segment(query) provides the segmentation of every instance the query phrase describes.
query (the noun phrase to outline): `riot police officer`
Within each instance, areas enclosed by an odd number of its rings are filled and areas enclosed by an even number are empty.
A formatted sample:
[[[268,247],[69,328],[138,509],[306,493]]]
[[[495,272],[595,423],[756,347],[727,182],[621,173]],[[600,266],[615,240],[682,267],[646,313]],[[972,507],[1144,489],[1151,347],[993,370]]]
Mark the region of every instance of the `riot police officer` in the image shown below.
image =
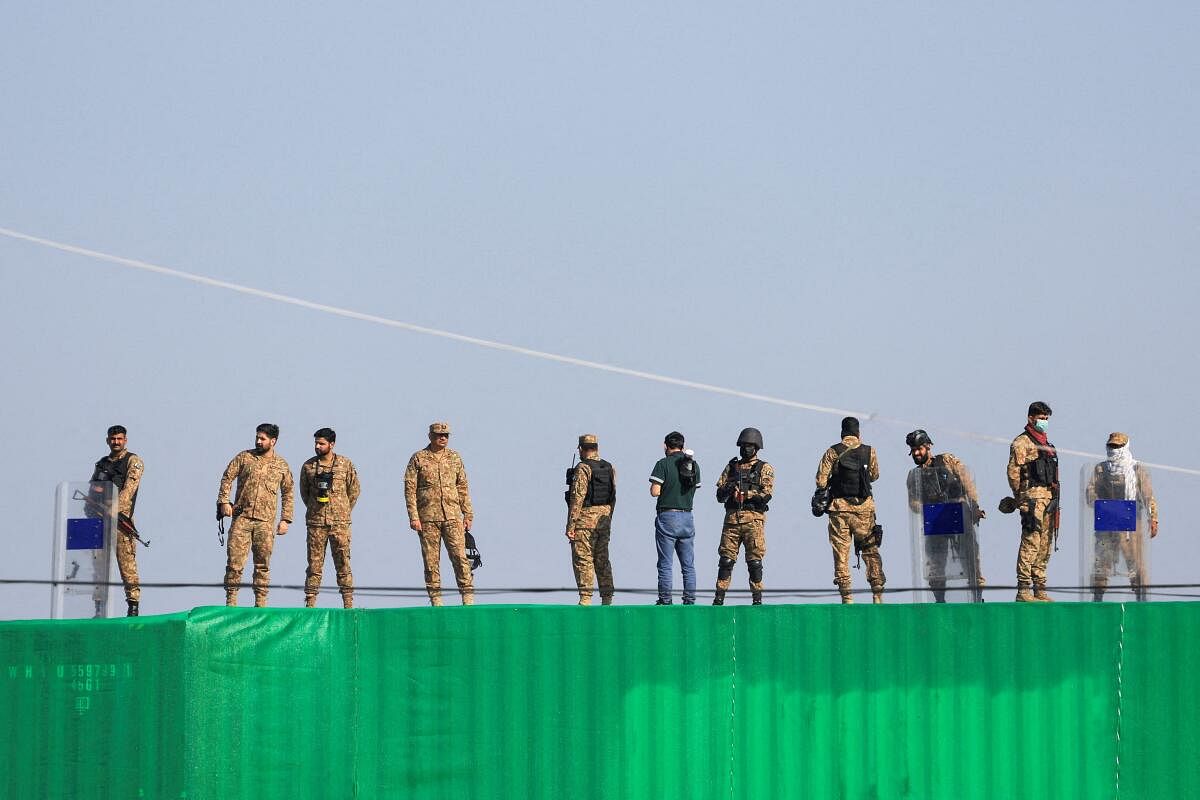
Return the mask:
[[[763,560],[766,552],[765,533],[765,520],[774,487],[774,471],[772,466],[759,458],[757,454],[763,447],[762,433],[757,428],[744,428],[738,436],[739,455],[726,465],[716,484],[716,499],[724,505],[725,513],[718,553],[719,557],[717,579],[713,605],[723,605],[740,548],[744,548],[753,604],[762,604],[763,574]]]
[[[113,425],[107,429],[106,443],[111,451],[95,463],[91,481],[111,481],[117,489],[118,530],[113,538],[113,545],[127,603],[127,616],[139,616],[140,589],[136,555],[138,536],[132,520],[140,482],[144,472],[144,464],[141,458],[127,449],[127,429],[121,425]],[[105,588],[97,585],[96,596],[98,612]]]
[[[945,603],[947,580],[952,577],[965,581],[975,602],[983,602],[982,587],[986,583],[982,573],[976,525],[987,515],[980,506],[976,486],[970,471],[957,457],[949,453],[933,454],[933,443],[926,430],[918,429],[907,434],[906,443],[915,466],[909,473],[906,480],[910,511],[919,517],[927,505],[964,504],[961,526],[952,533],[941,535],[924,529],[923,525],[915,526],[916,546],[936,603]]]

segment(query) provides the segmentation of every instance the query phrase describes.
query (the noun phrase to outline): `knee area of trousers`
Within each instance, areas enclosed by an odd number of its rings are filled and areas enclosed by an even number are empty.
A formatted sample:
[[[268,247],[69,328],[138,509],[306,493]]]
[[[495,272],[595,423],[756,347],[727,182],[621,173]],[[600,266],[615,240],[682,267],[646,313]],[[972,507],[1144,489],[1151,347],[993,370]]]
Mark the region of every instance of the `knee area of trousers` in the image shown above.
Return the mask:
[[[732,575],[733,570],[736,560],[721,555],[718,565],[718,579],[723,580],[729,579]]]
[[[763,573],[763,562],[760,558],[755,560],[748,560],[747,563],[750,581],[757,583],[762,581]]]

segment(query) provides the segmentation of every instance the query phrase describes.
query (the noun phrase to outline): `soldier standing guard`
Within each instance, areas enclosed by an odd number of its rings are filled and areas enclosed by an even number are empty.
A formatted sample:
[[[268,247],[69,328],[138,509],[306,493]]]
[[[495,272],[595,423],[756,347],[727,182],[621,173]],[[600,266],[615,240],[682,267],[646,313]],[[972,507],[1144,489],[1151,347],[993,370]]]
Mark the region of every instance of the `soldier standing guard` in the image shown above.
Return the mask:
[[[426,588],[432,606],[442,606],[440,566],[442,541],[451,561],[463,605],[474,605],[473,579],[470,562],[466,553],[465,531],[470,531],[473,521],[473,512],[464,465],[459,454],[448,447],[451,427],[445,422],[434,422],[429,427],[429,445],[413,454],[405,471],[405,496],[410,528],[419,534]]]
[[[852,543],[867,565],[867,578],[872,590],[874,604],[882,603],[882,591],[886,581],[879,548],[882,531],[877,524],[871,484],[879,479],[879,466],[875,449],[860,442],[860,423],[856,417],[845,417],[841,424],[841,441],[825,450],[815,478],[818,490],[828,490],[830,499],[828,507],[828,534],[834,561],[834,580],[844,604],[853,603],[849,556]]]
[[[754,428],[746,428],[738,436],[739,457],[731,460],[723,470],[716,484],[716,499],[724,504],[725,514],[718,551],[719,559],[713,606],[723,606],[740,547],[745,549],[749,581],[754,606],[762,604],[763,574],[763,561],[766,552],[765,533],[765,521],[774,486],[774,471],[771,465],[756,456],[763,445],[761,432]]]
[[[1056,451],[1046,434],[1052,410],[1045,402],[1037,401],[1029,406],[1026,428],[1011,443],[1007,477],[1015,499],[1015,507],[1021,509],[1021,537],[1016,566],[1017,591],[1015,601],[1020,602],[1053,602],[1046,592],[1047,568],[1058,529],[1059,513],[1059,469]]]
[[[1119,560],[1123,559],[1126,573],[1138,602],[1146,601],[1150,562],[1150,540],[1157,536],[1159,527],[1157,502],[1154,493],[1149,469],[1134,458],[1129,448],[1129,436],[1121,432],[1112,432],[1106,442],[1107,459],[1093,465],[1085,472],[1087,479],[1084,490],[1085,504],[1091,508],[1099,500],[1136,501],[1135,525],[1129,530],[1100,533],[1089,531],[1093,544],[1092,562],[1083,564],[1092,575],[1093,601],[1100,603],[1107,588],[1110,574],[1116,575]]]
[[[218,518],[233,517],[228,539],[228,556],[224,583],[227,606],[236,606],[239,588],[248,552],[252,550],[254,563],[253,586],[256,607],[266,607],[270,580],[269,564],[273,549],[275,535],[285,535],[291,523],[294,509],[293,479],[288,463],[274,451],[280,430],[276,424],[263,423],[256,427],[255,449],[240,452],[232,459],[222,475],[217,502]],[[283,501],[280,523],[275,524],[277,495]],[[237,482],[236,498],[230,504],[230,490],[235,478]]]
[[[114,540],[114,549],[127,603],[127,616],[139,616],[140,589],[136,555],[137,538],[129,531],[136,530],[132,520],[139,486],[144,470],[144,463],[139,456],[127,450],[127,429],[120,425],[112,425],[107,431],[106,441],[111,452],[96,462],[91,481],[111,481],[118,491],[118,516],[128,519],[128,531],[125,524],[119,524]],[[107,587],[97,586],[97,593],[107,592]],[[102,603],[98,597],[97,602],[98,613]]]
[[[573,568],[579,594],[579,605],[591,605],[594,583],[598,583],[603,606],[613,603],[614,582],[609,553],[612,515],[616,500],[616,471],[609,462],[599,458],[597,436],[585,433],[578,438],[579,465],[573,468],[567,494],[568,512],[565,537],[571,542]]]
[[[316,455],[304,462],[300,471],[300,493],[306,509],[308,563],[305,586],[305,607],[314,607],[321,583],[327,543],[335,567],[337,580],[345,609],[353,608],[353,580],[350,563],[351,512],[360,494],[360,485],[356,470],[351,460],[333,452],[337,435],[331,428],[322,428],[314,433],[314,448]]]

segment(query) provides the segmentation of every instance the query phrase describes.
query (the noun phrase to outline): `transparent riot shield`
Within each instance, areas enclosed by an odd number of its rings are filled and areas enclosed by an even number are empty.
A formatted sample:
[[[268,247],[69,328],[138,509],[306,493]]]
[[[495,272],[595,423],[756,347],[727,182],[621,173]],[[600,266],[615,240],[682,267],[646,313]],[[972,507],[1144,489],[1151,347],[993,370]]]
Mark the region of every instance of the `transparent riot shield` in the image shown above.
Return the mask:
[[[943,462],[939,461],[930,466],[913,468],[907,476],[909,514],[913,557],[913,574],[918,587],[914,599],[918,602],[979,602],[982,598],[979,590],[980,566],[975,507],[968,497],[968,488],[975,485],[969,471],[958,461],[951,470]]]
[[[1080,551],[1080,574],[1084,585],[1090,587],[1092,600],[1130,601],[1147,599],[1145,587],[1150,584],[1150,499],[1153,495],[1149,470],[1138,464],[1126,471],[1105,461],[1083,467],[1081,472]]]
[[[108,616],[112,591],[111,544],[117,529],[117,489],[111,481],[91,482],[66,482],[59,484],[56,494],[56,506],[51,578],[52,582],[51,615],[54,619]]]

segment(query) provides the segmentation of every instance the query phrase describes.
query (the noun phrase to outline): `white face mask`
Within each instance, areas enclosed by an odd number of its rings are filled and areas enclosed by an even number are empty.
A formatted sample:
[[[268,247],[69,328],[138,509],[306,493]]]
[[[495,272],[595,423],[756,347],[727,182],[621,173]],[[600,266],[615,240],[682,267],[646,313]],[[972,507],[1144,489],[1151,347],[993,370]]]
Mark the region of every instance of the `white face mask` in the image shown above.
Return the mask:
[[[1044,419],[1039,419],[1035,421],[1034,426],[1039,432],[1045,433],[1048,428],[1048,420]]]

